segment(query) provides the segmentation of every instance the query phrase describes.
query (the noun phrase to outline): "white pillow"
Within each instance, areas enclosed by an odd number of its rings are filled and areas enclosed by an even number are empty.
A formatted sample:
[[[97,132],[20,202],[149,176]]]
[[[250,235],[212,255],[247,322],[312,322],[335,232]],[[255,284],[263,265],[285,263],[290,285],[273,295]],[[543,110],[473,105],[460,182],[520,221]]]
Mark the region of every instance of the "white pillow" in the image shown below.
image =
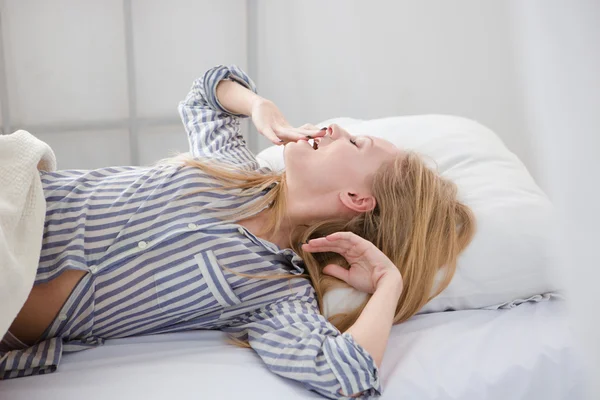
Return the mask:
[[[438,172],[458,184],[460,200],[472,208],[477,220],[477,232],[471,244],[460,256],[456,273],[448,288],[427,304],[420,312],[425,312],[492,307],[510,307],[528,300],[533,301],[541,299],[540,294],[555,292],[559,289],[554,258],[551,251],[553,224],[553,211],[551,203],[534,181],[523,164],[492,131],[476,122],[460,117],[436,115],[394,117],[367,121],[345,118],[328,120],[317,126],[336,123],[355,135],[365,134],[385,138],[399,147],[414,150],[437,164]],[[327,314],[343,311],[363,297],[359,292],[333,291],[325,299]],[[257,155],[262,165],[277,170],[283,169],[283,146],[272,146]]]

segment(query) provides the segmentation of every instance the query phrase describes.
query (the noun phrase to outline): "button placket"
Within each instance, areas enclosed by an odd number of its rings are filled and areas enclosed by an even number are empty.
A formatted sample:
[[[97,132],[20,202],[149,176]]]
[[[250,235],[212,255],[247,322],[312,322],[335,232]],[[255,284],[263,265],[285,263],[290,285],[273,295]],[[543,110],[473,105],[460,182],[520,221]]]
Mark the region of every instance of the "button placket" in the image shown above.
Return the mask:
[[[272,253],[275,254],[277,253],[277,249],[266,243],[261,239],[255,236],[255,235],[248,231],[248,232],[242,227],[238,227],[238,232],[243,235],[249,239],[254,243],[259,246],[261,246],[268,250]]]

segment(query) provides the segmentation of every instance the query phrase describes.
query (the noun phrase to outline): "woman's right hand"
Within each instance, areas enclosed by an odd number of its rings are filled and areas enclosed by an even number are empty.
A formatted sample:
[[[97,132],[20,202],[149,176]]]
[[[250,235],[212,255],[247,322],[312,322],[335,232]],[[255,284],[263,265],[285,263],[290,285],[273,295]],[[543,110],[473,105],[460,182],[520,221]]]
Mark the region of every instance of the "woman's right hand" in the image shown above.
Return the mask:
[[[322,238],[312,239],[302,246],[303,250],[311,253],[322,252],[334,252],[343,256],[350,263],[350,268],[346,269],[336,264],[329,264],[322,270],[325,274],[333,276],[345,282],[357,290],[371,294],[384,285],[388,285],[397,291],[398,297],[402,291],[403,281],[399,270],[386,255],[371,242],[351,232],[338,232]]]
[[[310,138],[321,137],[326,134],[326,130],[321,130],[315,126],[310,124],[306,124],[298,128],[292,127],[287,121],[277,106],[271,101],[259,97],[253,102],[251,115],[252,120],[258,132],[265,136],[275,144],[280,145],[301,140],[305,140]]]
[[[375,245],[363,238],[351,232],[338,232],[327,236],[311,240],[302,246],[303,250],[310,252],[335,252],[343,256],[350,265],[349,270],[334,264],[327,265],[322,272],[342,280],[357,289],[372,295],[354,323],[345,333],[349,334],[356,342],[372,356],[376,366],[381,367],[382,362],[390,332],[403,287],[403,281],[399,270],[384,253],[379,250]],[[353,393],[345,393],[351,397],[359,394]]]

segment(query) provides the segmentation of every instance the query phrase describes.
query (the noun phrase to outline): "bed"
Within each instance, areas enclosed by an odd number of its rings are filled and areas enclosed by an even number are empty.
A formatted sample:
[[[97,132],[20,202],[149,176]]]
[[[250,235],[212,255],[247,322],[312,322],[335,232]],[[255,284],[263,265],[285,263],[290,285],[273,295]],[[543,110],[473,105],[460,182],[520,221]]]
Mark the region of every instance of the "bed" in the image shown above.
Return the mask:
[[[480,124],[459,117],[431,115],[387,118],[368,121],[336,119],[318,125],[336,122],[357,135],[373,133],[431,157],[440,173],[456,182],[465,202],[476,214],[479,229],[472,244],[461,257],[457,271],[449,287],[426,305],[420,314],[393,328],[381,372],[384,389],[383,399],[538,400],[566,399],[575,400],[583,398],[583,368],[572,341],[563,301],[547,295],[558,291],[561,280],[554,270],[558,265],[552,251],[553,212],[550,202],[515,155],[510,152],[493,132]],[[53,374],[9,380],[0,383],[0,400],[99,399],[226,399],[233,398],[270,399],[321,398],[298,384],[270,373],[254,351],[231,346],[223,333],[214,331],[191,331],[172,334],[109,340],[101,348],[63,355],[58,371]],[[272,147],[259,154],[259,159],[275,171],[283,168],[282,147]],[[344,295],[342,303],[348,305],[353,295]]]
[[[472,400],[565,399],[574,400],[583,398],[583,378],[582,369],[565,316],[565,306],[562,300],[550,300],[537,303],[526,303],[508,310],[469,310],[418,315],[393,329],[381,373],[384,385],[383,399],[457,399]],[[215,331],[192,331],[180,333],[110,340],[100,348],[64,355],[58,371],[49,375],[21,378],[0,382],[0,399],[11,400],[59,399],[63,400],[146,399],[221,399],[237,398],[260,399],[300,399],[321,397],[305,390],[301,385],[270,373],[252,350],[241,349],[228,344],[223,333]]]

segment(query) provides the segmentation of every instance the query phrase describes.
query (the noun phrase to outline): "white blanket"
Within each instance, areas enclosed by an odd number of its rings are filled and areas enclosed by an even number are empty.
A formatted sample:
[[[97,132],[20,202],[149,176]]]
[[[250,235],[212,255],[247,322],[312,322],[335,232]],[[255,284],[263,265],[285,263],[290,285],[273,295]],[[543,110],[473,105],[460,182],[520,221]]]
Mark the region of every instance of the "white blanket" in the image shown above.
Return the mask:
[[[21,130],[9,135],[0,135],[0,338],[3,337],[27,299],[35,280],[40,255],[46,207],[39,170],[52,171],[56,169],[55,155],[49,146],[26,131]]]

